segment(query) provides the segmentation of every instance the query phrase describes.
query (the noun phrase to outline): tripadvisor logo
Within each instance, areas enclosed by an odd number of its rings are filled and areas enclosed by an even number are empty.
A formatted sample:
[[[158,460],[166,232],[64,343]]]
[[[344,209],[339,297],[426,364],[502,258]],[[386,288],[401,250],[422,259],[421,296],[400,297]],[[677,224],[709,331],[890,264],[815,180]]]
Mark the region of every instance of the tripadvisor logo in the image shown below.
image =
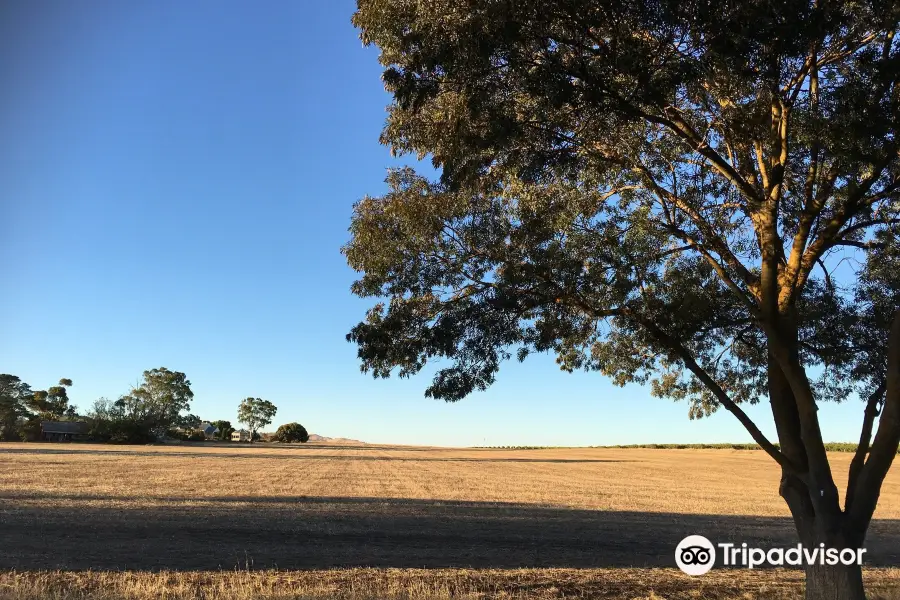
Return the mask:
[[[693,576],[706,574],[713,566],[716,558],[716,546],[721,550],[722,566],[754,568],[761,566],[806,566],[813,565],[834,566],[838,564],[847,565],[862,565],[865,548],[826,548],[824,544],[811,548],[805,548],[801,544],[788,548],[771,548],[767,550],[749,546],[745,542],[739,546],[733,543],[720,543],[715,545],[702,535],[690,535],[682,540],[675,549],[676,564],[685,573]]]
[[[675,553],[676,564],[685,573],[693,576],[705,574],[711,569],[714,563],[716,553],[715,548],[711,542],[703,536],[697,535],[690,535],[685,538],[677,545]]]

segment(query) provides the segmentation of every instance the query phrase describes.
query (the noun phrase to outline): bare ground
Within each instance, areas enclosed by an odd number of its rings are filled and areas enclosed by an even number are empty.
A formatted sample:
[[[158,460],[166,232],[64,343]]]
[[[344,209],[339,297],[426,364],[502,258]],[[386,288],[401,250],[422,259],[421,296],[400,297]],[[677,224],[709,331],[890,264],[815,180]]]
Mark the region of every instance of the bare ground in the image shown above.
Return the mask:
[[[788,513],[777,493],[777,469],[762,452],[741,450],[561,449],[520,451],[389,447],[350,445],[265,446],[207,445],[128,447],[34,444],[0,444],[0,599],[30,596],[2,595],[63,585],[87,591],[80,598],[98,598],[115,587],[122,597],[142,598],[135,589],[154,589],[174,570],[191,594],[171,597],[200,598],[205,590],[222,585],[251,594],[233,598],[332,597],[351,588],[383,598],[419,588],[422,597],[440,597],[456,584],[456,596],[529,597],[589,595],[593,597],[693,597],[702,586],[736,594],[755,590],[756,597],[792,597],[799,589],[799,573],[775,570],[691,579],[672,572],[674,546],[686,535],[699,532],[712,540],[773,546],[796,544]],[[868,567],[900,566],[900,482],[895,472],[889,476],[866,548]],[[866,577],[885,599],[900,587],[896,569],[874,569]],[[46,571],[127,571],[97,586],[98,574],[56,573]],[[835,474],[843,481],[850,455],[834,455]],[[257,569],[280,569],[261,581]],[[276,588],[251,591],[265,580]],[[626,580],[630,596],[613,584]]]
[[[802,597],[803,573],[796,571],[748,571],[714,570],[702,577],[692,578],[671,569],[628,569],[522,569],[506,570],[484,569],[352,569],[303,571],[135,572],[52,572],[0,573],[0,600],[148,600],[162,598],[173,600],[442,600],[453,598],[457,600],[536,600],[590,598],[606,600],[787,600]],[[870,600],[895,600],[900,597],[900,569],[868,569],[864,574]]]

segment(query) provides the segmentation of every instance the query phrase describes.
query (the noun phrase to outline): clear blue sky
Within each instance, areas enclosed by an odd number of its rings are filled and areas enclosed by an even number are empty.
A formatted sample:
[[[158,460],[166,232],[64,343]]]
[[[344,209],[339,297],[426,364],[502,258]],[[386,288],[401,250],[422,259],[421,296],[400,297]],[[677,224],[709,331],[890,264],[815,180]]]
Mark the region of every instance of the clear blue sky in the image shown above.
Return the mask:
[[[375,49],[364,49],[350,23],[354,2],[159,0],[153,2],[8,0],[0,5],[0,308],[0,372],[14,373],[38,389],[67,376],[75,381],[70,396],[83,409],[101,395],[116,399],[148,369],[163,366],[187,373],[196,396],[191,411],[206,419],[235,419],[238,400],[249,395],[270,399],[280,408],[274,425],[297,419],[312,432],[371,441],[444,445],[519,444],[589,445],[648,442],[750,441],[738,423],[727,413],[691,423],[686,405],[652,398],[642,387],[615,388],[599,374],[562,374],[549,356],[506,365],[493,389],[451,405],[422,397],[429,375],[406,380],[374,380],[359,372],[354,349],[343,337],[370,305],[348,293],[354,275],[341,256],[354,200],[383,191],[384,170],[395,162],[377,141],[389,99],[382,87]],[[854,441],[863,410],[859,401],[823,410],[823,428],[829,440]],[[773,429],[765,405],[750,410],[769,434]]]

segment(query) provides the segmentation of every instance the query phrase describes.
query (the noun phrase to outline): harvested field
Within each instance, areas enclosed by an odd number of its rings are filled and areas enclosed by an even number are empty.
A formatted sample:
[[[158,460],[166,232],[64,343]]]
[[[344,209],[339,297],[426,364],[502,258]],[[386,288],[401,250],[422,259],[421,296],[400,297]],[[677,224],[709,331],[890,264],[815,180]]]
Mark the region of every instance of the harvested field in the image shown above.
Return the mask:
[[[486,598],[509,600],[545,600],[567,598],[592,598],[601,600],[787,600],[802,597],[803,577],[800,571],[749,571],[715,570],[700,578],[692,578],[671,569],[629,569],[525,569],[503,570],[433,569],[348,569],[321,571],[261,571],[164,573],[128,572],[37,572],[0,574],[0,600],[155,600],[163,597],[170,600],[481,600]],[[865,576],[870,600],[895,600],[900,597],[900,569],[868,569]]]
[[[53,598],[151,598],[165,588],[170,598],[491,597],[736,597],[794,598],[802,582],[799,572],[774,570],[730,573],[720,570],[693,580],[674,570],[673,548],[686,535],[699,532],[712,540],[773,546],[796,544],[787,511],[777,494],[778,471],[763,452],[744,450],[574,449],[520,450],[423,448],[356,445],[197,445],[122,447],[73,444],[2,444],[0,454],[0,599],[37,597],[38,590],[70,590]],[[900,565],[900,478],[895,470],[888,477],[866,548],[869,587],[885,599],[900,588],[900,570],[880,568]],[[851,455],[837,452],[831,459],[842,484]]]

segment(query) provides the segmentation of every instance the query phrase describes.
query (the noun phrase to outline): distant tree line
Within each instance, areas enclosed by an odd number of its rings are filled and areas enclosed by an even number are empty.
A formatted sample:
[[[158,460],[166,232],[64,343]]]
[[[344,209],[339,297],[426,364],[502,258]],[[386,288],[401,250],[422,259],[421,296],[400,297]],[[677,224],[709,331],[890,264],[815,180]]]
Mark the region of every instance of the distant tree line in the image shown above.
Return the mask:
[[[60,379],[58,384],[45,390],[32,390],[31,386],[16,376],[8,374],[0,374],[0,440],[5,441],[19,440],[30,441],[40,438],[40,424],[42,420],[68,420],[77,418],[75,408],[69,404],[67,388],[72,387],[72,380],[66,378]]]
[[[99,397],[83,415],[70,403],[67,390],[72,384],[72,379],[60,379],[58,385],[42,390],[34,390],[16,375],[0,374],[0,441],[36,441],[42,438],[42,421],[74,421],[87,423],[87,436],[91,441],[107,443],[144,444],[167,438],[189,441],[207,441],[207,434],[200,428],[204,421],[189,411],[194,396],[190,382],[184,373],[161,367],[144,372],[142,381],[116,400]],[[278,409],[271,401],[250,397],[239,402],[237,422],[246,425],[251,441],[263,440],[261,429],[270,424]],[[273,441],[290,442],[306,442],[309,438],[306,429],[297,422],[280,426],[276,434],[267,436]],[[229,420],[208,421],[216,429],[210,439],[229,442],[236,429]]]

